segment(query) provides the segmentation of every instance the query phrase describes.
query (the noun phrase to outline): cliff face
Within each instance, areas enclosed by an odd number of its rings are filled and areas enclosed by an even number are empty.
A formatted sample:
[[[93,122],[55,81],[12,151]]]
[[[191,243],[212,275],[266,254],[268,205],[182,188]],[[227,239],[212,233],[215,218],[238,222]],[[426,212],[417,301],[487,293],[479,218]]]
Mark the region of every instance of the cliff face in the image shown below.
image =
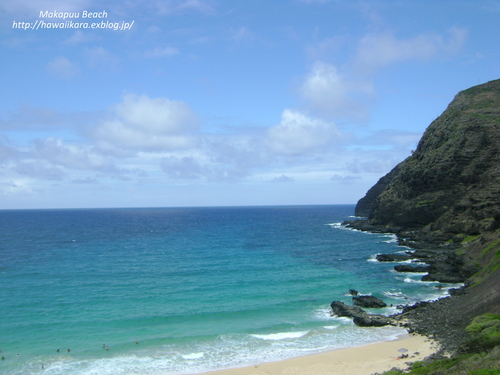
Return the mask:
[[[372,225],[398,227],[405,230],[416,230],[426,234],[427,238],[443,242],[451,240],[456,242],[471,236],[494,231],[500,227],[500,80],[495,80],[460,92],[449,105],[445,112],[427,128],[414,153],[385,176],[357,203],[356,214],[360,216],[367,216]]]
[[[423,135],[415,152],[380,180],[356,206],[356,215],[367,216],[368,220],[358,221],[357,228],[369,230],[384,230],[396,232],[400,238],[408,238],[407,244],[423,246],[440,251],[452,251],[477,272],[468,280],[469,288],[462,294],[441,303],[447,304],[445,310],[439,310],[440,301],[436,306],[439,312],[434,319],[438,321],[441,315],[446,316],[438,323],[444,326],[468,324],[474,316],[488,312],[500,313],[500,291],[498,287],[500,280],[500,80],[496,80],[459,92],[442,115],[432,122]]]

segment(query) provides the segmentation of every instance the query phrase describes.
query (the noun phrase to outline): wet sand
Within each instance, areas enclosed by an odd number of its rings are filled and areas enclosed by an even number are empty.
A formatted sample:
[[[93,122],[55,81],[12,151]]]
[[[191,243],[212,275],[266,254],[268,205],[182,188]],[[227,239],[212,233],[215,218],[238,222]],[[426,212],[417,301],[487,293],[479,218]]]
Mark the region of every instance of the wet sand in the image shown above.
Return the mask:
[[[326,375],[330,374],[341,375],[369,375],[386,371],[396,367],[402,369],[407,368],[406,362],[413,362],[421,360],[437,351],[436,343],[424,336],[404,334],[395,340],[342,349],[311,355],[246,367],[230,369],[204,373],[204,375]],[[403,354],[408,355],[407,359],[399,357]]]

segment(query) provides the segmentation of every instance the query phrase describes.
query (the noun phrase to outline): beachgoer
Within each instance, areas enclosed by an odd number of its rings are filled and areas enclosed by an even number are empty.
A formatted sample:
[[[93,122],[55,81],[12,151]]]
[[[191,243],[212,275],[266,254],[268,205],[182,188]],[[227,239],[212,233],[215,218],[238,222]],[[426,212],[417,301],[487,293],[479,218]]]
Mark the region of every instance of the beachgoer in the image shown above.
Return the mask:
[[[135,342],[135,344],[138,344],[139,343],[137,339]]]
[[[71,350],[69,349],[67,349],[68,354]]]

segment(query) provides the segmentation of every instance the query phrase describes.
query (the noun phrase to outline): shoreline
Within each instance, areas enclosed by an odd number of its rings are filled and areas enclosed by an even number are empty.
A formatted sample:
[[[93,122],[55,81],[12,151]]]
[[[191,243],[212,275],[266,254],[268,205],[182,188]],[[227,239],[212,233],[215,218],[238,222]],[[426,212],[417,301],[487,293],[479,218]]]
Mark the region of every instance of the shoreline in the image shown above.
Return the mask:
[[[427,337],[422,335],[406,333],[399,336],[395,340],[379,342],[360,346],[345,348],[272,362],[268,362],[250,366],[199,373],[205,375],[319,375],[330,374],[357,375],[369,375],[386,371],[396,367],[402,369],[408,368],[407,362],[420,361],[438,351],[438,343]],[[409,355],[405,358],[399,358],[402,354]],[[406,352],[401,349],[406,349]]]

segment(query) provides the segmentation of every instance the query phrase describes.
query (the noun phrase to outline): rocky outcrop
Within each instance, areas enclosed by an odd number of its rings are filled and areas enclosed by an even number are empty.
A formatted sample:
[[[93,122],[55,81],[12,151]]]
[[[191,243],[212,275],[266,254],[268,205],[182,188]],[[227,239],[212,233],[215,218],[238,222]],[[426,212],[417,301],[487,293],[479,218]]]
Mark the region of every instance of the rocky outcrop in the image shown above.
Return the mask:
[[[367,308],[382,308],[388,306],[382,300],[376,297],[372,296],[357,296],[352,298],[354,306],[359,306]]]
[[[359,326],[368,327],[378,326],[377,327],[393,324],[393,320],[389,317],[383,315],[375,314],[369,314],[359,306],[349,306],[342,302],[338,301],[333,301],[330,306],[332,307],[332,314],[341,317],[347,317],[352,318],[354,323]]]
[[[459,333],[475,316],[486,313],[500,313],[500,195],[500,80],[496,80],[459,92],[442,115],[432,122],[423,135],[415,151],[385,176],[357,203],[356,214],[368,218],[345,224],[361,230],[397,233],[399,244],[418,249],[409,256],[427,264],[428,273],[422,280],[446,282],[452,283],[465,281],[467,287],[456,291],[448,298],[405,311],[400,317],[406,320],[412,330],[432,336],[445,343],[451,348],[461,340]],[[419,268],[409,265],[398,265],[398,271],[405,272]],[[379,261],[402,261],[396,258],[382,256]]]
[[[378,254],[377,256],[376,254],[376,259],[380,262],[398,262],[407,261],[413,258],[410,255],[406,254]]]
[[[429,272],[429,266],[416,266],[410,265],[404,264],[406,265],[398,265],[393,268],[398,272],[421,273],[425,273]]]
[[[477,235],[485,231],[493,231],[500,227],[500,79],[459,92],[443,114],[439,117],[427,128],[414,153],[381,179],[358,203],[356,210],[357,215],[367,216],[369,225],[398,228],[403,237],[405,230],[410,236],[412,230],[418,229],[420,237],[430,242],[462,241],[466,236]]]

